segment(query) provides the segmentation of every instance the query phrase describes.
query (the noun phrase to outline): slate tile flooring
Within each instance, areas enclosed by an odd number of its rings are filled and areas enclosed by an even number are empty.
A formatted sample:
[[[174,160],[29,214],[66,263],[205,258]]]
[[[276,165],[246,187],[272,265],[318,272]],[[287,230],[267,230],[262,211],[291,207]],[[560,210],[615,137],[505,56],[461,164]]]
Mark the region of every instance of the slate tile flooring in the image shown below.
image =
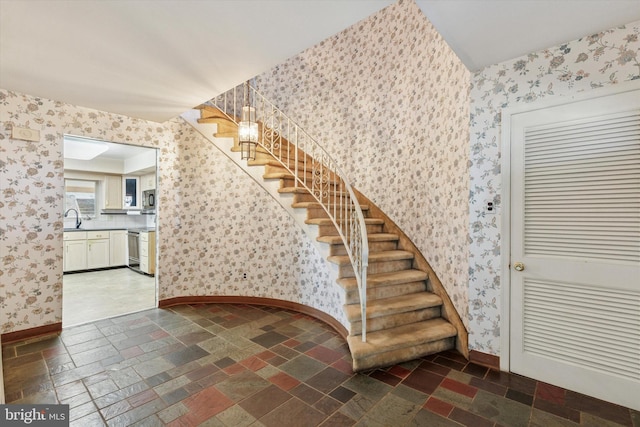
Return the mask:
[[[345,341],[326,325],[305,315],[270,307],[225,304],[210,304],[150,310],[64,329],[60,336],[5,345],[2,352],[7,403],[69,403],[72,426],[306,426],[527,426],[617,426],[640,427],[640,413],[528,378],[496,371],[468,362],[456,352],[445,352],[387,368],[360,374],[351,373],[351,361]]]

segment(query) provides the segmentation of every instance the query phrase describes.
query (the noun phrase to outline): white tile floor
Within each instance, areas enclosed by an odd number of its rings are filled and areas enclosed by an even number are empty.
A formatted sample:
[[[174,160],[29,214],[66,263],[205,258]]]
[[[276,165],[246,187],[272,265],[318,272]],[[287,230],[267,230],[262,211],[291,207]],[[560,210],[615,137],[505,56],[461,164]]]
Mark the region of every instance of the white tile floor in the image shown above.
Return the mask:
[[[63,278],[63,328],[151,308],[156,307],[156,291],[155,278],[137,273],[127,268],[116,269],[70,274],[65,274]]]

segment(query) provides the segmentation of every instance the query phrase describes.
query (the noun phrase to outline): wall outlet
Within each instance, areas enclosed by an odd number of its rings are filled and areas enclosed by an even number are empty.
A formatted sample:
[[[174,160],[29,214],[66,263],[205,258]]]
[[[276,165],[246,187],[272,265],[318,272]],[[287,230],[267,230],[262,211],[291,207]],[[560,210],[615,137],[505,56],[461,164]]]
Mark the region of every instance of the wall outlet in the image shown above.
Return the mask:
[[[485,214],[495,214],[496,208],[495,203],[491,201],[490,201],[486,203],[484,209]]]
[[[247,279],[247,273],[243,273],[243,279]]]

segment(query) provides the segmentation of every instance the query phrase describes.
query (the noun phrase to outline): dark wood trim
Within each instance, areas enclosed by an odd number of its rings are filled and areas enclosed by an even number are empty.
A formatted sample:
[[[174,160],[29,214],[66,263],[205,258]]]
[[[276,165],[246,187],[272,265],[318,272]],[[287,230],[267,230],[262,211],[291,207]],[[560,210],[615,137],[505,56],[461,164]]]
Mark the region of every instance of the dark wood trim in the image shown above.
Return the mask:
[[[18,341],[25,340],[48,335],[57,334],[61,333],[62,329],[62,322],[55,323],[41,326],[22,330],[18,331],[5,333],[1,335],[2,345]]]
[[[270,306],[286,309],[304,314],[319,320],[333,328],[340,336],[346,340],[348,333],[344,326],[331,316],[315,308],[298,303],[284,300],[270,298],[247,296],[219,296],[189,296],[177,297],[161,300],[158,303],[159,308],[166,308],[178,305],[203,304],[224,303]]]
[[[470,350],[469,354],[469,358],[471,362],[491,368],[491,369],[500,370],[500,360],[499,356],[493,355],[487,353],[483,353],[475,350]]]

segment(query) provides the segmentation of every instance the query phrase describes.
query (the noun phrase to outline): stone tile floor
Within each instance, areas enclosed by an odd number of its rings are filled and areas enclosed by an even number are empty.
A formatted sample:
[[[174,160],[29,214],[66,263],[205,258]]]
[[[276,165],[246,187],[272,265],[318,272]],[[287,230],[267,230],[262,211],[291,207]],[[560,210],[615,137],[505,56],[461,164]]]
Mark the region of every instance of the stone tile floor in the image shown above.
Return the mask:
[[[640,427],[640,413],[524,377],[494,371],[467,361],[456,352],[445,352],[387,368],[360,374],[351,373],[349,353],[344,340],[326,325],[305,315],[270,307],[224,304],[211,304],[150,310],[64,329],[59,337],[4,345],[3,356],[6,397],[8,403],[64,403],[70,405],[71,425],[76,426],[313,426],[533,426],[621,426]]]

